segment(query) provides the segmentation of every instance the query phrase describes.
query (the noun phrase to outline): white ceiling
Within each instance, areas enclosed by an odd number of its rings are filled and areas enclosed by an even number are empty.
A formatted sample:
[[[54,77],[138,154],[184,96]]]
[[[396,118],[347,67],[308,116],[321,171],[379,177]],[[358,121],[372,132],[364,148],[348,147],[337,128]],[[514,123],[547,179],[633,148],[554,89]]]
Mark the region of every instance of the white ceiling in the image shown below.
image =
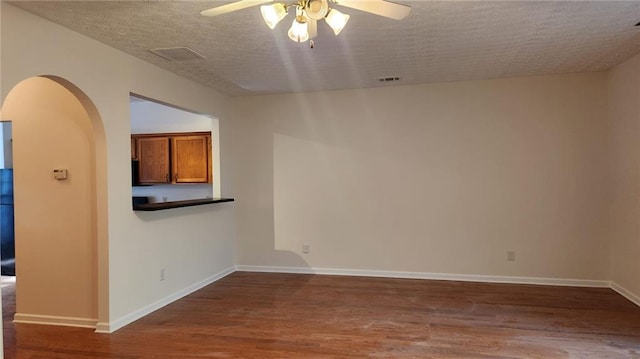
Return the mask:
[[[339,10],[352,16],[342,34],[335,37],[326,24],[319,23],[319,35],[314,48],[293,42],[285,35],[292,20],[291,14],[272,31],[263,23],[258,6],[213,18],[200,16],[199,11],[230,1],[148,1],[11,1],[17,6],[163,68],[233,96],[257,94],[385,86],[378,81],[378,77],[401,76],[402,80],[396,84],[413,84],[602,70],[609,69],[640,52],[640,26],[634,26],[640,19],[640,1],[397,1],[412,6],[412,12],[405,20],[397,21],[345,8]],[[149,52],[151,48],[186,46],[205,56],[206,60],[172,63]]]

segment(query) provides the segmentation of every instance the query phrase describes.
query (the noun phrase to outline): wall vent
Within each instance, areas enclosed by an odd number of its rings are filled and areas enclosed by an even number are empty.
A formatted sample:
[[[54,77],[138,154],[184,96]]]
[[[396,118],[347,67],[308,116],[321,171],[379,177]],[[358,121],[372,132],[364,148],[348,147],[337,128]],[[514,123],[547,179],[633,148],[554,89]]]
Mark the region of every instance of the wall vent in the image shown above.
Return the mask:
[[[206,59],[206,57],[202,55],[187,47],[173,47],[169,48],[157,48],[148,50],[158,56],[163,58],[171,62],[184,62],[189,61]]]
[[[390,77],[382,77],[378,78],[378,81],[383,83],[390,82],[399,81],[401,78],[398,76],[392,76]]]

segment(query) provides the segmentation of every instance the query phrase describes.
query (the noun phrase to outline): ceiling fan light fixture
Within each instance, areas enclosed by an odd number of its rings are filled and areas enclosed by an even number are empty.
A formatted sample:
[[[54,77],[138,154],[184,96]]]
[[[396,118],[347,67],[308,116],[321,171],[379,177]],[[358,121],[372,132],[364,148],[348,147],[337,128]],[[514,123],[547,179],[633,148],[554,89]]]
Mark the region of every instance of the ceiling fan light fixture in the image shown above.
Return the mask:
[[[261,5],[261,13],[265,22],[269,27],[269,28],[274,29],[277,24],[287,15],[287,11],[285,5],[282,3],[276,3],[269,5]]]
[[[409,15],[411,7],[406,5],[398,4],[391,0],[236,0],[227,4],[199,12],[205,16],[217,16],[255,6],[261,5],[261,14],[266,24],[273,30],[286,15],[289,9],[294,8],[296,12],[296,16],[291,27],[288,32],[288,36],[295,42],[305,42],[318,36],[317,29],[317,21],[324,19],[336,35],[340,34],[349,20],[350,16],[330,7],[333,4],[397,20],[403,19]]]
[[[301,16],[297,16],[294,20],[291,27],[288,32],[289,38],[295,42],[306,42],[309,38],[308,25],[305,19]]]
[[[337,36],[343,29],[351,16],[342,13],[335,9],[330,9],[325,19],[326,23],[331,27]]]

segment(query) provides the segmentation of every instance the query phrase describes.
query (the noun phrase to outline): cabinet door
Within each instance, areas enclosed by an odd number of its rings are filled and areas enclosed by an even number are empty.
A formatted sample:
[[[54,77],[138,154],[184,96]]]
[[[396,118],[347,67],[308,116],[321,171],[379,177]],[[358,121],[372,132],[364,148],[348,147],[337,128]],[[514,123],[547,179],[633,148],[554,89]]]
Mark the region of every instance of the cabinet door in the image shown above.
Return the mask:
[[[139,177],[140,183],[170,183],[170,172],[169,137],[139,137],[137,140],[137,149],[139,164]]]
[[[207,183],[210,177],[209,160],[209,136],[205,135],[196,135],[192,136],[177,136],[172,138],[172,170],[174,183]]]
[[[136,160],[137,158],[137,139],[135,136],[131,136],[131,158],[132,160]]]

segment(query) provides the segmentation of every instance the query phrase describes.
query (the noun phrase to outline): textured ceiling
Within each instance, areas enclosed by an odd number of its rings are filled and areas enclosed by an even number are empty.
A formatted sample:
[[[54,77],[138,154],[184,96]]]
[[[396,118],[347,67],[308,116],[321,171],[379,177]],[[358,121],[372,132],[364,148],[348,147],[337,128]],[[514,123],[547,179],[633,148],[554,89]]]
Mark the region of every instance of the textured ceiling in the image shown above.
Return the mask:
[[[352,17],[340,35],[335,36],[324,22],[319,22],[315,48],[292,42],[286,34],[292,20],[291,14],[272,31],[263,23],[258,6],[213,18],[201,16],[199,11],[230,1],[13,1],[12,4],[180,75],[233,96],[258,94],[386,86],[378,81],[378,77],[401,76],[401,81],[390,84],[413,84],[588,71],[607,70],[640,52],[640,26],[633,27],[640,19],[640,1],[397,1],[412,6],[412,12],[406,19],[398,21],[345,8],[339,9]],[[206,60],[172,63],[149,52],[152,48],[186,46],[205,56]]]

